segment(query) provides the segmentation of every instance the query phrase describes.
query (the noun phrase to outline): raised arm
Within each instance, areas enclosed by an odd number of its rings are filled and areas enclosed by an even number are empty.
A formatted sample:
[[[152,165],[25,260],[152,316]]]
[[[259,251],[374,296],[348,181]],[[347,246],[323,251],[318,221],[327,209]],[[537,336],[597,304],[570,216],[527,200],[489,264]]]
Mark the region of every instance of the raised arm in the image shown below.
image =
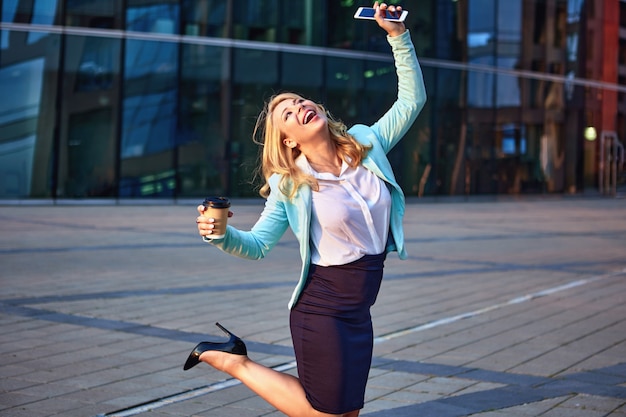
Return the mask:
[[[392,48],[398,81],[398,98],[392,106],[372,127],[376,132],[386,152],[389,152],[406,133],[412,125],[426,102],[426,91],[422,74],[408,30],[399,35],[386,37]]]
[[[401,6],[388,5],[385,3],[376,1],[373,7],[379,11],[375,16],[377,24],[387,32],[387,39],[392,49],[398,82],[398,93],[396,102],[391,107],[375,124],[371,126],[385,152],[388,153],[406,133],[413,123],[426,102],[426,93],[422,74],[409,33],[403,22],[394,22],[383,19],[387,12],[396,13],[401,13]],[[355,131],[360,130],[363,126],[356,125]]]

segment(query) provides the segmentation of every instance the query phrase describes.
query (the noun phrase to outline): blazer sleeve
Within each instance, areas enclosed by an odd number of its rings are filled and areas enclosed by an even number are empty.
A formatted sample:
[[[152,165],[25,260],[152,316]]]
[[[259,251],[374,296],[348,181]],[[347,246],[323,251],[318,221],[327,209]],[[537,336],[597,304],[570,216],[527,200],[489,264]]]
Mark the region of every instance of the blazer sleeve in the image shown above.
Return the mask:
[[[207,242],[212,244],[223,251],[232,255],[248,259],[261,259],[275,246],[287,229],[289,225],[285,207],[285,199],[282,193],[279,191],[277,186],[272,186],[271,191],[260,217],[250,231],[242,231],[230,225],[227,226],[227,230],[223,239],[203,239]]]
[[[398,80],[398,94],[397,99],[389,110],[371,127],[375,132],[387,154],[407,132],[424,106],[426,99],[426,92],[423,76],[408,29],[401,35],[394,37],[386,36],[391,46],[394,58]]]

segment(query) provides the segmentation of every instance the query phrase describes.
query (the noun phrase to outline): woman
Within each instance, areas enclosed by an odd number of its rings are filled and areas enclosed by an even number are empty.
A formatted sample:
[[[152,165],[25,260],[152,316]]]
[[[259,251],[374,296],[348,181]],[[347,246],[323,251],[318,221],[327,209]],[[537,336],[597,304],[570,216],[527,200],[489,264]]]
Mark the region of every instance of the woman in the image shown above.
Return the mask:
[[[199,206],[198,229],[204,240],[233,255],[254,259],[262,258],[290,227],[299,241],[302,264],[300,279],[289,303],[291,332],[298,368],[298,377],[278,372],[249,360],[244,342],[217,324],[231,337],[227,343],[201,342],[190,354],[184,369],[204,362],[238,379],[287,416],[357,416],[364,403],[365,388],[372,359],[373,337],[370,309],[378,294],[386,252],[398,251],[400,258],[405,258],[402,225],[404,198],[386,155],[408,130],[425,103],[426,96],[421,72],[409,34],[403,23],[384,21],[384,11],[400,12],[401,8],[375,2],[377,24],[385,30],[394,55],[398,78],[398,99],[387,113],[372,126],[357,125],[348,130],[320,105],[291,93],[279,94],[268,102],[257,123],[257,130],[263,130],[264,142],[261,170],[266,181],[260,192],[267,200],[263,213],[250,231],[242,231],[228,225],[224,238],[211,239],[213,220],[203,217],[204,206]]]

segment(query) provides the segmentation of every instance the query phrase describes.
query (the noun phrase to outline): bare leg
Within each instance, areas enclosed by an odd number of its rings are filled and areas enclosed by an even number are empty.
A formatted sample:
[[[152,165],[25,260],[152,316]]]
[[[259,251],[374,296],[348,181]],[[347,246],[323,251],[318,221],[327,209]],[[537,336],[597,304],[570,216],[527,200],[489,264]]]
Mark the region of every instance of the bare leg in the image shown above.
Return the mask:
[[[322,417],[327,416],[358,417],[359,409],[342,415],[322,413],[314,409],[307,399],[303,388],[298,378],[288,374],[277,371],[252,361],[246,356],[236,355],[215,351],[206,351],[200,355],[200,360],[227,374],[239,380],[254,392],[278,410],[290,417]]]

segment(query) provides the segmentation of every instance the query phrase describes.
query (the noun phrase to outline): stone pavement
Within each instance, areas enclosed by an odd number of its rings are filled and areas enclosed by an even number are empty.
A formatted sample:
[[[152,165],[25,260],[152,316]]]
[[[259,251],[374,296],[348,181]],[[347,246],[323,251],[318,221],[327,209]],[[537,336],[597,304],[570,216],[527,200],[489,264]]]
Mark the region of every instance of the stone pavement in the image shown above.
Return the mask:
[[[182,364],[197,341],[221,336],[213,322],[219,321],[246,341],[253,359],[287,372],[295,373],[289,335],[287,303],[299,269],[298,249],[289,233],[265,260],[251,261],[230,257],[202,242],[196,234],[194,201],[132,203],[80,202],[28,202],[0,205],[0,415],[10,417],[93,416],[282,416],[241,384],[203,364],[183,373]],[[557,197],[458,201],[442,200],[411,200],[407,207],[405,225],[409,259],[401,262],[394,253],[387,258],[385,280],[373,312],[376,344],[363,415],[369,417],[554,416],[626,416],[626,199]],[[260,200],[234,201],[232,224],[247,229],[262,209]]]

